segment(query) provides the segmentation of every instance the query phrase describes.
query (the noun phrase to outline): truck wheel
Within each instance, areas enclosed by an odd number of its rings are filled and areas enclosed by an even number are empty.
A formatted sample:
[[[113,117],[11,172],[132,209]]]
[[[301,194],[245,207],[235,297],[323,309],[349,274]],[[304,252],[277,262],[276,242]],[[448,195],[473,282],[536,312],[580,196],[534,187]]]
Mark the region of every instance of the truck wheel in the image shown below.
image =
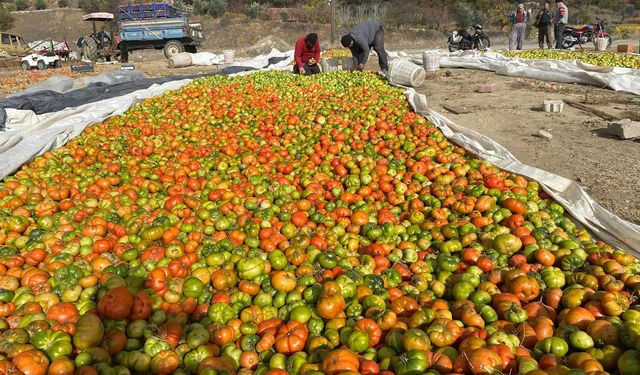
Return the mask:
[[[54,63],[54,68],[58,69],[62,67],[61,61],[60,60],[56,60]]]
[[[179,41],[175,40],[170,40],[172,41],[167,42],[164,47],[164,53],[166,57],[166,58],[170,58],[175,55],[179,53],[184,52],[185,49],[183,44]]]
[[[46,69],[47,65],[43,60],[41,60],[37,62],[37,66],[38,70],[42,70]]]
[[[24,70],[30,70],[30,66],[28,62],[26,61],[22,61],[21,64],[21,69]]]
[[[83,42],[83,46],[82,50],[84,58],[85,58],[92,61],[97,61],[99,56],[98,51],[97,43],[94,39],[90,37],[86,37]]]

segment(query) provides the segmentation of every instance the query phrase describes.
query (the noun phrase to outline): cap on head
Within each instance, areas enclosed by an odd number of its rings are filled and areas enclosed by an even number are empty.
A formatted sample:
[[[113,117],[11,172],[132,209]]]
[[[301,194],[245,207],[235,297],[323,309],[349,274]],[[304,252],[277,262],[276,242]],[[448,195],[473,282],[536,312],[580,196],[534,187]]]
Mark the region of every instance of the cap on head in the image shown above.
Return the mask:
[[[315,45],[318,39],[318,37],[316,33],[311,33],[306,36],[306,43],[311,46]]]
[[[522,3],[518,5],[519,10],[520,9],[524,9],[524,3],[523,5]]]
[[[343,47],[349,47],[353,41],[353,37],[351,35],[347,34],[341,38],[341,43]]]

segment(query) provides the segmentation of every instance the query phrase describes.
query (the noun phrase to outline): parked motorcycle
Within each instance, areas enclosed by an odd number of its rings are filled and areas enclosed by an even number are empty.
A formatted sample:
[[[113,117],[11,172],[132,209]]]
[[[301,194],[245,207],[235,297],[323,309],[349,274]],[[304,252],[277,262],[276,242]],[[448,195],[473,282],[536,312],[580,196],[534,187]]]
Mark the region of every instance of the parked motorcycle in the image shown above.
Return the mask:
[[[595,45],[597,38],[604,38],[608,39],[607,48],[611,46],[612,42],[612,38],[606,30],[606,22],[597,18],[597,22],[580,28],[576,28],[568,26],[565,26],[563,36],[563,41],[562,48],[570,48],[577,45],[583,48],[583,44],[591,42]]]
[[[484,34],[483,27],[478,24],[473,26],[474,30],[474,34],[472,35],[468,33],[465,29],[460,29],[452,31],[449,36],[447,42],[450,53],[459,50],[468,50],[472,49],[483,50],[490,48],[490,39]]]

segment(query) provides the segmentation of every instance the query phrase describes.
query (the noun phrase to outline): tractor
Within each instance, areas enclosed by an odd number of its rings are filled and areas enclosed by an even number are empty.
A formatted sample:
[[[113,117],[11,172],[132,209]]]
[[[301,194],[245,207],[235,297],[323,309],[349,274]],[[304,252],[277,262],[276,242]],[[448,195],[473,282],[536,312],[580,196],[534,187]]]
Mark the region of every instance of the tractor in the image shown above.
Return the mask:
[[[105,12],[89,13],[81,17],[85,21],[91,21],[92,25],[93,33],[87,37],[82,37],[78,40],[77,44],[81,51],[83,58],[94,62],[99,61],[109,61],[117,59],[120,55],[120,51],[118,48],[118,39],[117,34],[105,31],[104,25],[100,31],[97,30],[96,22],[108,22],[114,20],[114,14]]]

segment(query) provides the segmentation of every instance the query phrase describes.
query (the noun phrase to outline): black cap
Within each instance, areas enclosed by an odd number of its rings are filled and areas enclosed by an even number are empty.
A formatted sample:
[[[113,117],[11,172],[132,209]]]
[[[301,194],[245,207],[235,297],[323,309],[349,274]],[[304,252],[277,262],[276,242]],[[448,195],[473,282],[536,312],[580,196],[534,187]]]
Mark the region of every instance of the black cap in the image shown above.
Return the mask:
[[[341,43],[343,47],[349,47],[351,43],[352,43],[354,39],[353,38],[350,34],[345,34],[341,39]]]
[[[315,33],[311,33],[306,36],[306,43],[311,46],[316,44],[315,43],[317,42],[318,38],[317,34]]]

